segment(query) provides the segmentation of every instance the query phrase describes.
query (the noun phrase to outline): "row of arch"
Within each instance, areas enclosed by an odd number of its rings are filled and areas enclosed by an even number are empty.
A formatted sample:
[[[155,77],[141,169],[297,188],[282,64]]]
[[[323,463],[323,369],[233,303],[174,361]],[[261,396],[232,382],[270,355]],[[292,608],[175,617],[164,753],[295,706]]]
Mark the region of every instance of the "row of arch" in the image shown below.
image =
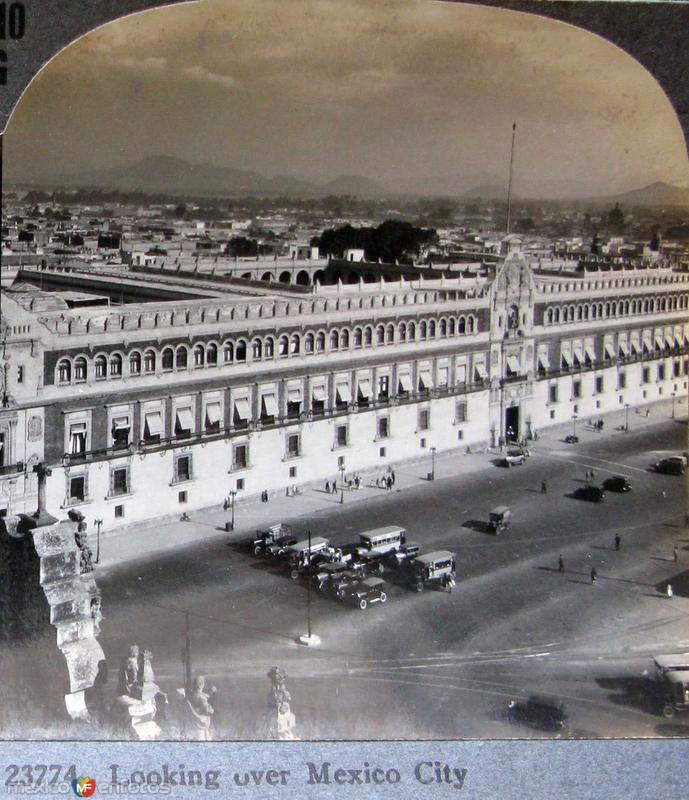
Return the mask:
[[[545,316],[545,323],[549,325],[594,319],[628,316],[630,315],[683,310],[689,308],[689,295],[681,294],[668,297],[642,298],[626,300],[548,307]]]
[[[161,350],[151,347],[140,350],[132,350],[128,355],[118,352],[96,354],[92,359],[85,355],[61,358],[56,365],[56,383],[61,384],[86,381],[90,378],[97,380],[122,378],[126,357],[128,364],[128,374],[132,376],[218,365],[221,357],[224,364],[245,363],[249,357],[254,361],[294,356],[325,352],[333,352],[398,343],[404,343],[473,334],[478,331],[478,319],[472,315],[457,317],[443,317],[439,319],[359,326],[331,330],[260,337],[229,339],[219,342],[198,343],[192,347],[182,344],[176,346],[168,345]],[[92,360],[92,372],[88,372]]]

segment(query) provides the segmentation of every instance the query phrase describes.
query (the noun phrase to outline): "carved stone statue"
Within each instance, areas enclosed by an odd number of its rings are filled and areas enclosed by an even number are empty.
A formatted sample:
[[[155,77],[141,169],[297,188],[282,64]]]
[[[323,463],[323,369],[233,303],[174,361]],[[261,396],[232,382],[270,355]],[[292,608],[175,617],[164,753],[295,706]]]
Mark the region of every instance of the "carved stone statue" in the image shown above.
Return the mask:
[[[186,699],[187,705],[191,715],[195,731],[195,738],[199,741],[208,741],[212,740],[212,724],[215,711],[210,701],[216,691],[215,687],[211,687],[207,693],[205,690],[205,678],[199,674],[193,681],[191,690]]]

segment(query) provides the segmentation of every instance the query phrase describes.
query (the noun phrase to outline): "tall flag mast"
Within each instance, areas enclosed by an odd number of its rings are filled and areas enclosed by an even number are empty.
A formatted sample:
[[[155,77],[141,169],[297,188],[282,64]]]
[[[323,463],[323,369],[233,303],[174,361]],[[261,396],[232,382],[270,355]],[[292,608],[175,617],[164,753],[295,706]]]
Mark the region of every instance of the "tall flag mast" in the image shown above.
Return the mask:
[[[507,211],[506,234],[509,235],[511,223],[511,197],[512,189],[513,171],[514,155],[516,131],[516,122],[514,122],[512,129],[511,151],[510,158],[507,203]]]

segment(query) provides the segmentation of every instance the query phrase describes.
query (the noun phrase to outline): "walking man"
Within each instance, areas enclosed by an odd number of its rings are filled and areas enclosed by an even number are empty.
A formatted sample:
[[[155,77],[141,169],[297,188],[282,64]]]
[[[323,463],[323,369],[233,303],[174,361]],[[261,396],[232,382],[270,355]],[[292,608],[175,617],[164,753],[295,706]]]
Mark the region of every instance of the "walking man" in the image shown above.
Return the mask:
[[[547,493],[547,487],[546,482],[544,479],[541,483],[541,493]]]
[[[325,492],[328,494],[332,493],[331,492],[330,486],[330,482],[328,481],[326,481],[325,486]]]
[[[620,550],[621,542],[621,538],[619,534],[615,534],[614,541],[614,547],[615,551],[619,551]]]
[[[560,554],[558,561],[558,572],[560,573],[564,573],[565,571],[564,563],[562,555]]]
[[[590,573],[590,578],[591,584],[595,584],[597,577],[597,572],[595,568],[596,567],[592,567]]]
[[[673,550],[673,560],[676,565],[678,562],[678,550],[677,545],[674,545]]]
[[[666,595],[668,599],[672,599],[674,594],[673,589],[673,587],[668,583],[666,587]]]
[[[391,469],[390,472],[390,476],[392,484],[393,487],[395,484],[395,474],[394,470]]]

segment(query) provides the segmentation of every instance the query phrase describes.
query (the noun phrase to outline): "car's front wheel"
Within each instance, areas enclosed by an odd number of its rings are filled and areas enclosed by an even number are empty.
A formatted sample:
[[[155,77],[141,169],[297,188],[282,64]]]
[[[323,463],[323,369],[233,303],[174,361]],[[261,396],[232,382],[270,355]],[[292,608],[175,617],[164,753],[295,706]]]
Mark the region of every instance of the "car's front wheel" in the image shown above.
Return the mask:
[[[362,611],[366,609],[368,604],[367,600],[362,598],[359,602],[359,607]]]
[[[424,586],[423,582],[417,582],[415,586],[415,588],[417,592],[421,592],[424,590]]]
[[[670,719],[674,716],[674,708],[671,704],[667,703],[662,707],[662,713],[665,718]]]
[[[385,592],[381,592],[380,597],[380,601],[381,603],[385,603],[387,599],[387,596]]]

